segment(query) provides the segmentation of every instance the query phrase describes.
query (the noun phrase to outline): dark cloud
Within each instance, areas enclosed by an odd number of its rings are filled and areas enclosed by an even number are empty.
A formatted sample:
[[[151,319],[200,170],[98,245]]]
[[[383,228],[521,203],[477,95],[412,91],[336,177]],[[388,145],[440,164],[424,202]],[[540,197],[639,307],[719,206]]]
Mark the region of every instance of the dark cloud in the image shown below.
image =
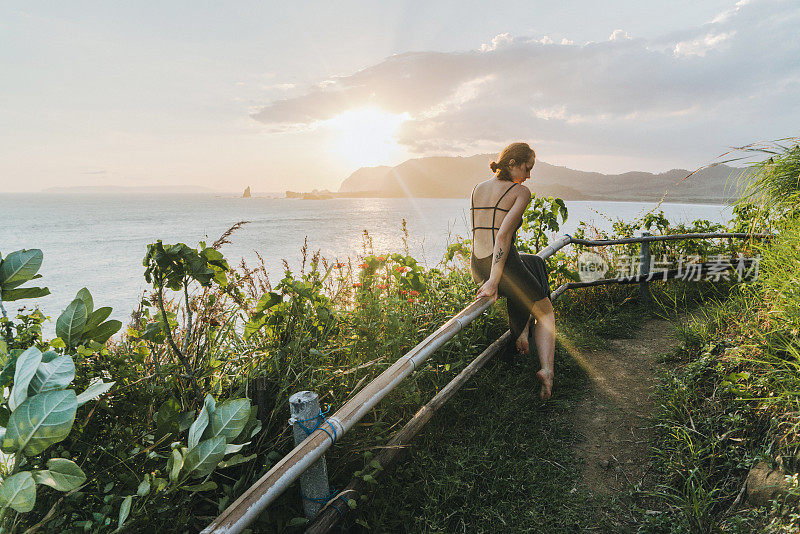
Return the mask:
[[[397,140],[416,153],[463,152],[517,138],[531,139],[557,150],[648,155],[664,150],[696,154],[731,143],[760,140],[760,135],[776,137],[796,134],[800,118],[800,107],[796,106],[800,74],[800,6],[792,0],[740,1],[734,8],[701,27],[650,40],[631,38],[622,30],[615,31],[607,42],[554,44],[547,38],[535,40],[501,35],[479,49],[458,53],[422,52],[397,55],[351,75],[323,81],[303,96],[271,102],[252,117],[271,126],[304,126],[368,104],[412,117],[401,126]]]

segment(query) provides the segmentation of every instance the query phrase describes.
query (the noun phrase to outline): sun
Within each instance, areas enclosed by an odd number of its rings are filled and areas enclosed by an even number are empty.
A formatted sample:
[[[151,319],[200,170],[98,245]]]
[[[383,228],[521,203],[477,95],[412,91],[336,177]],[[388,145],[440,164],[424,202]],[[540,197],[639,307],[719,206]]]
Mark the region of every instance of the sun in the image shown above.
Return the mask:
[[[401,123],[409,118],[408,113],[398,114],[390,113],[376,107],[365,107],[347,111],[325,122],[326,129],[333,133],[334,150],[349,164],[357,166],[371,166],[386,164],[400,156],[404,152],[393,137]]]

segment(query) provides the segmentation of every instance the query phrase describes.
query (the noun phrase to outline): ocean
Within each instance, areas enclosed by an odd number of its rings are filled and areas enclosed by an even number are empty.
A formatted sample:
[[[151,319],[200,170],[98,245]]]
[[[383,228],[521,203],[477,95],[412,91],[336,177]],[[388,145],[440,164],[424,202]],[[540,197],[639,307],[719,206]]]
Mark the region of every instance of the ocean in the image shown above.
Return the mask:
[[[8,313],[16,312],[19,305],[37,303],[44,313],[53,318],[45,331],[53,332],[55,319],[83,286],[90,288],[96,306],[113,306],[112,318],[126,322],[148,286],[143,277],[142,261],[148,244],[160,239],[165,243],[183,242],[194,247],[202,240],[210,244],[237,221],[251,221],[235,233],[221,250],[232,264],[255,261],[257,251],[265,261],[272,282],[278,282],[283,276],[282,259],[294,270],[299,270],[302,244],[307,237],[309,253],[319,250],[325,258],[341,261],[363,255],[364,229],[369,233],[376,253],[403,252],[402,220],[407,220],[409,253],[427,266],[437,265],[448,245],[458,237],[469,237],[469,208],[467,199],[342,198],[326,200],[256,198],[246,199],[206,194],[183,195],[63,194],[0,194],[0,252],[4,255],[22,248],[41,248],[45,257],[36,285],[48,286],[52,295],[38,299],[6,303]],[[655,203],[625,202],[568,201],[569,217],[560,234],[574,231],[581,219],[608,230],[614,218],[632,219],[655,207]],[[660,207],[672,223],[704,219],[714,222],[728,222],[732,209],[720,205],[664,203]]]

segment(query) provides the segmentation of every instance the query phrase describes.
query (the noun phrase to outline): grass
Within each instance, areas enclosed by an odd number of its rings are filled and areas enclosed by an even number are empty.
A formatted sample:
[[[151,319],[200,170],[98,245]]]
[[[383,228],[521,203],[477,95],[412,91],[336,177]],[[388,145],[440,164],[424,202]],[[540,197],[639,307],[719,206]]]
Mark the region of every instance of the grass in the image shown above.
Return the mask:
[[[571,532],[585,522],[584,513],[594,505],[584,492],[573,490],[580,469],[570,452],[570,446],[576,438],[570,426],[564,422],[587,380],[580,367],[566,356],[566,351],[560,347],[557,354],[558,396],[548,403],[542,403],[538,397],[539,386],[534,376],[539,364],[526,359],[517,365],[494,361],[432,420],[416,451],[379,491],[379,497],[360,520],[378,532],[501,532],[528,531],[536,528],[549,532]],[[557,514],[552,513],[555,506],[560,510]]]
[[[540,402],[535,374],[539,363],[523,357],[516,365],[494,360],[439,412],[413,444],[412,455],[376,489],[374,500],[359,513],[355,531],[386,532],[634,532],[643,512],[642,501],[651,496],[632,490],[623,495],[603,496],[589,493],[580,482],[582,465],[573,452],[578,436],[572,423],[572,412],[590,389],[590,378],[559,341],[556,348],[557,395],[547,403]],[[607,347],[609,339],[632,336],[641,323],[654,314],[638,306],[636,286],[614,286],[570,293],[557,308],[560,340],[586,351]],[[679,281],[654,291],[662,301],[680,292],[691,294],[695,302],[702,302],[703,288],[686,288]]]
[[[749,532],[759,530],[774,532],[795,531],[800,527],[792,495],[770,508],[754,509],[740,497],[748,470],[759,460],[792,474],[800,468],[800,445],[796,431],[800,425],[800,348],[796,335],[800,320],[800,294],[797,290],[800,234],[800,220],[784,221],[784,231],[773,243],[763,246],[760,278],[756,282],[735,288],[727,299],[710,302],[688,323],[683,332],[683,349],[673,356],[676,367],[665,381],[660,392],[661,404],[658,416],[662,436],[656,448],[656,459],[663,477],[659,495],[665,504],[663,521],[667,521],[680,532]],[[644,532],[669,532],[653,523]]]

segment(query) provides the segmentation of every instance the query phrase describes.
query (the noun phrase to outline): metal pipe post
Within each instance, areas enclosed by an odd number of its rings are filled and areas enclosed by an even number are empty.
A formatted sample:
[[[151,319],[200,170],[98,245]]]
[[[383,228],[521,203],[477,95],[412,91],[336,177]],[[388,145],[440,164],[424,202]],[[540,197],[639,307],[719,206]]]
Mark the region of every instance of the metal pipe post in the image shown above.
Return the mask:
[[[306,518],[310,520],[316,517],[319,512],[330,498],[330,493],[325,456],[323,455],[300,476],[300,488]],[[301,391],[290,396],[289,403],[295,445],[298,445],[308,437],[308,433],[300,426],[301,424],[310,430],[316,427],[321,420],[318,394],[310,391]]]
[[[652,302],[652,296],[649,287],[649,276],[651,269],[650,241],[641,241],[641,259],[639,275],[645,277],[639,284],[639,300],[642,305],[649,306]],[[648,232],[642,232],[642,237],[648,237],[652,234]]]

